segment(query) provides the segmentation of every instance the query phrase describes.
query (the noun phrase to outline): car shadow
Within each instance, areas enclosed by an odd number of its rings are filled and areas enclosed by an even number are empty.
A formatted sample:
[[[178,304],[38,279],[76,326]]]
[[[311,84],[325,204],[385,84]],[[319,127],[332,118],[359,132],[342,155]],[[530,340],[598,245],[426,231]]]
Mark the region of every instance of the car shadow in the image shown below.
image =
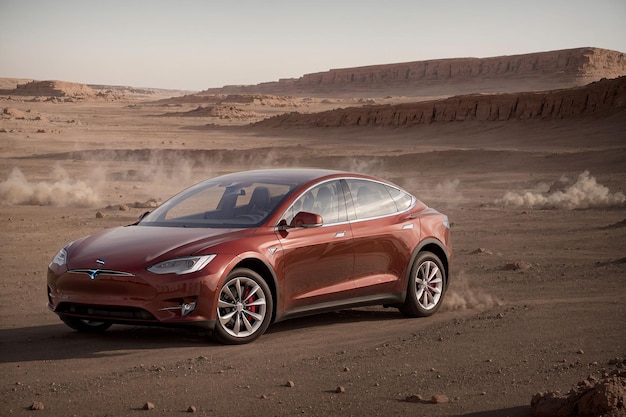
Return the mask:
[[[0,362],[4,363],[83,358],[91,358],[108,357],[125,354],[129,350],[147,350],[168,348],[202,346],[214,344],[206,332],[204,334],[183,329],[153,327],[115,326],[103,333],[83,333],[77,332],[62,324],[0,330]]]
[[[360,308],[348,309],[290,319],[271,325],[265,334],[271,334],[291,331],[297,329],[303,329],[328,325],[347,323],[381,321],[398,319],[400,320],[406,318],[397,309],[391,308],[387,309],[380,307],[364,307]]]
[[[153,327],[114,325],[104,333],[81,333],[73,330],[62,324],[48,325],[0,330],[0,363],[10,363],[49,360],[51,361],[80,358],[109,358],[119,355],[124,355],[133,350],[147,350],[189,347],[218,347],[222,345],[211,340],[209,332],[190,329],[162,327]],[[298,329],[367,321],[381,321],[404,317],[395,310],[384,310],[380,308],[365,308],[363,309],[344,310],[287,320],[270,326],[266,334],[275,335]]]

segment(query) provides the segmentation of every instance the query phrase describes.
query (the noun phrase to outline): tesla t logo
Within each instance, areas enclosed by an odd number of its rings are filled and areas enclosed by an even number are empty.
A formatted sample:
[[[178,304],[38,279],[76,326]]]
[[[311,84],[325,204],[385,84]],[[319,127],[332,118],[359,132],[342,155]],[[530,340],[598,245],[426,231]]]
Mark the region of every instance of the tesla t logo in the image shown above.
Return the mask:
[[[85,272],[89,275],[89,276],[91,280],[94,280],[96,277],[101,271],[99,270],[89,270]]]

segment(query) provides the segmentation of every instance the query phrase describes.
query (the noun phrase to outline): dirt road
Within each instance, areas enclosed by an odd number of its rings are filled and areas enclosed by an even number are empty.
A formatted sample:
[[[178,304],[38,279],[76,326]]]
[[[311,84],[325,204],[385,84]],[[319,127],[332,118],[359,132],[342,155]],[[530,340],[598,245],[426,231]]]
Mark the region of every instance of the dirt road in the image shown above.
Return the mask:
[[[66,416],[180,415],[193,406],[197,415],[297,415],[530,416],[530,400],[536,392],[560,389],[564,393],[588,376],[612,371],[626,354],[626,211],[622,199],[626,182],[626,131],[623,114],[599,120],[445,123],[412,129],[267,129],[206,127],[206,120],[156,116],[156,109],[122,103],[48,103],[5,100],[1,105],[22,111],[26,118],[2,118],[0,173],[2,243],[0,247],[0,414]],[[394,309],[363,308],[292,320],[274,325],[260,340],[246,346],[224,346],[213,343],[208,336],[183,330],[114,326],[102,335],[79,334],[66,327],[46,308],[45,277],[47,264],[64,243],[104,228],[131,223],[146,209],[145,202],[158,201],[203,178],[240,169],[299,165],[358,170],[393,180],[451,218],[454,250],[451,285],[442,311],[427,319],[408,320]],[[36,401],[46,407],[41,412],[29,410]],[[448,401],[432,403],[435,394],[444,394]],[[154,404],[154,410],[142,411],[147,402]]]

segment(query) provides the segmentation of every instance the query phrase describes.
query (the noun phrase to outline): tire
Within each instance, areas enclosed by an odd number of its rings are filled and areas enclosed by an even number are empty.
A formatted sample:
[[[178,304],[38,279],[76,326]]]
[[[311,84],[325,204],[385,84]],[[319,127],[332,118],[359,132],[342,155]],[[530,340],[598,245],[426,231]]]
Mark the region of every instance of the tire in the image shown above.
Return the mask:
[[[83,319],[72,317],[64,316],[60,316],[60,319],[69,327],[80,332],[91,333],[101,333],[107,330],[113,323],[105,321]]]
[[[412,266],[408,283],[406,299],[400,310],[406,317],[425,317],[433,315],[440,307],[443,302],[447,279],[446,272],[440,259],[435,254],[425,251],[419,253]]]
[[[220,290],[217,308],[217,319],[213,335],[216,340],[225,344],[245,344],[254,341],[264,333],[270,324],[273,312],[273,301],[270,289],[264,279],[257,273],[249,269],[240,268],[234,270],[229,274]]]

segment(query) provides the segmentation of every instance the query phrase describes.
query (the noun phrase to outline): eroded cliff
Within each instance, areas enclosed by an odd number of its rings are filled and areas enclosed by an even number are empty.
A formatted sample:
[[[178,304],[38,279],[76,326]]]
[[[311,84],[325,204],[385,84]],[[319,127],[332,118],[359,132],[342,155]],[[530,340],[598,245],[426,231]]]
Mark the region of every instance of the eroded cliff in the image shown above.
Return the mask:
[[[365,126],[401,127],[440,122],[448,122],[469,120],[490,121],[561,118],[578,117],[588,115],[605,116],[626,110],[626,76],[610,80],[605,79],[582,87],[541,92],[533,92],[498,94],[476,94],[457,96],[441,100],[399,104],[346,108],[311,114],[291,113],[278,116],[259,122],[257,126],[278,127],[320,127]]]
[[[287,79],[247,86],[226,86],[222,88],[205,90],[211,93],[321,94],[391,94],[408,96],[441,95],[480,92],[507,92],[532,91],[579,86],[604,78],[614,78],[626,75],[626,54],[616,51],[588,47],[573,49],[486,58],[463,58],[443,59],[339,69],[305,75],[299,78]]]

